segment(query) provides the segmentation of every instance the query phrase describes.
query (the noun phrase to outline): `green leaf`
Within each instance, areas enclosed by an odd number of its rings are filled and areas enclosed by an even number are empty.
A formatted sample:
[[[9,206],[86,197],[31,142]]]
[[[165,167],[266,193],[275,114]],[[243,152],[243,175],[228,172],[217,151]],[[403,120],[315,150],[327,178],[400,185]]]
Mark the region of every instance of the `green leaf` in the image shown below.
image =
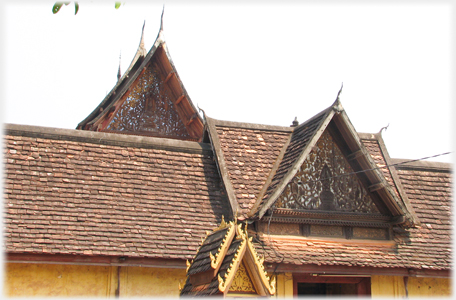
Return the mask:
[[[115,9],[117,9],[121,6],[121,2],[115,2]]]
[[[56,14],[60,10],[64,3],[66,6],[70,4],[70,2],[56,2],[53,7],[52,10],[53,14]]]
[[[61,8],[63,4],[62,2],[56,2],[53,7],[52,10],[53,14],[56,14]]]
[[[75,0],[75,15],[78,13],[79,7],[78,1],[77,3]]]

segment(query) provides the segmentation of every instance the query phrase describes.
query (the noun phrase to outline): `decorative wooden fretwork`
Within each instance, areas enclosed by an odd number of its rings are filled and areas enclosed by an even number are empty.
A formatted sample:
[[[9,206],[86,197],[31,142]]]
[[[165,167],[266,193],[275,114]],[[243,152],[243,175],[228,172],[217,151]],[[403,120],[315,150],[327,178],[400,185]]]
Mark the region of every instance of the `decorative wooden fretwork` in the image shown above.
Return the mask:
[[[311,210],[334,211],[364,213],[379,213],[370,196],[358,178],[356,174],[352,174],[353,170],[337,145],[329,133],[325,131],[304,162],[294,177],[288,184],[276,203],[276,208],[286,208],[302,210]]]
[[[126,133],[138,133],[146,135],[157,136],[183,138],[191,138],[184,124],[175,109],[169,90],[161,77],[158,67],[155,63],[151,63],[139,78],[136,84],[114,116],[106,128],[109,131],[118,131]]]
[[[239,292],[252,293],[256,293],[256,291],[248,274],[243,262],[242,261],[234,277],[231,285],[229,289],[230,292]]]

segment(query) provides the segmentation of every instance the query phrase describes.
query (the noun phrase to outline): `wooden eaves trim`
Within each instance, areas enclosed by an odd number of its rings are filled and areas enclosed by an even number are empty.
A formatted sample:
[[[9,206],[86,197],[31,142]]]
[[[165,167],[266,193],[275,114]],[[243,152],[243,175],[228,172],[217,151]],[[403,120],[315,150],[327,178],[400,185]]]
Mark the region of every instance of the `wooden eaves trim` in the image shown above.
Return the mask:
[[[390,166],[394,163],[391,158],[388,152],[385,144],[380,132],[375,134],[359,133],[359,137],[362,139],[368,139],[375,140],[379,143],[380,150],[385,160],[385,162],[389,170],[394,183],[399,194],[407,210],[406,214],[411,220],[412,225],[417,226],[421,225],[421,223],[413,208],[403,187],[396,169],[394,166]]]
[[[364,267],[336,265],[324,265],[302,264],[304,265],[268,263],[265,265],[266,271],[270,272],[285,273],[287,272],[303,274],[314,274],[318,276],[343,275],[350,276],[370,276],[374,275],[395,276],[425,277],[440,278],[451,278],[451,270],[445,269],[438,270],[424,269],[391,268]]]
[[[356,131],[350,121],[344,109],[340,106],[340,110],[333,119],[336,125],[350,149],[352,154],[352,159],[357,161],[361,168],[362,169],[367,171],[364,172],[371,184],[368,191],[377,193],[381,199],[384,199],[385,204],[394,216],[406,215],[406,210],[401,205],[394,192],[375,163],[373,159],[361,141]],[[356,153],[360,151],[362,155]]]
[[[109,266],[121,266],[144,267],[169,268],[182,269],[186,269],[186,263],[184,259],[173,259],[155,258],[133,257],[111,256],[100,256],[78,255],[50,254],[34,254],[12,253],[6,253],[4,260],[5,263],[22,263],[45,264],[55,264],[78,265]]]
[[[219,139],[215,124],[215,120],[209,117],[205,116],[206,124],[209,135],[209,139],[211,140],[211,144],[216,158],[216,162],[229,200],[231,207],[232,211],[236,216],[240,209],[235,193],[233,186],[229,177],[228,171],[224,155],[221,146],[220,139]]]

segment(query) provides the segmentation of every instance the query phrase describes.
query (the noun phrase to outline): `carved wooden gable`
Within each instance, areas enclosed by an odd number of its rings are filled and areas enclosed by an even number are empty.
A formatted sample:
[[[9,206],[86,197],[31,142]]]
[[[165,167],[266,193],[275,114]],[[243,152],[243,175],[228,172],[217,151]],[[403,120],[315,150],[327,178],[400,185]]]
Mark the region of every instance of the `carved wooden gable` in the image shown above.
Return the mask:
[[[127,133],[137,133],[147,135],[167,137],[173,137],[185,139],[189,139],[194,138],[189,132],[179,115],[172,100],[173,98],[172,93],[166,85],[162,76],[159,71],[159,67],[156,62],[152,61],[138,79],[135,86],[131,88],[131,92],[124,97],[124,101],[116,111],[110,120],[104,131],[109,131]]]
[[[77,129],[136,135],[140,135],[198,141],[202,140],[204,124],[202,120],[184,88],[170,57],[161,30],[154,45],[146,56],[143,44],[143,35],[136,55],[127,71],[118,81],[111,91],[92,113],[78,125]]]
[[[276,204],[276,208],[284,208],[300,210],[331,211],[362,213],[371,213],[378,214],[379,212],[370,195],[349,164],[346,158],[341,151],[329,132],[326,130],[322,135],[299,169],[295,176],[288,184],[278,199]]]
[[[241,263],[238,268],[234,277],[231,285],[228,292],[235,293],[257,294],[253,283],[251,278],[250,277],[243,261]]]

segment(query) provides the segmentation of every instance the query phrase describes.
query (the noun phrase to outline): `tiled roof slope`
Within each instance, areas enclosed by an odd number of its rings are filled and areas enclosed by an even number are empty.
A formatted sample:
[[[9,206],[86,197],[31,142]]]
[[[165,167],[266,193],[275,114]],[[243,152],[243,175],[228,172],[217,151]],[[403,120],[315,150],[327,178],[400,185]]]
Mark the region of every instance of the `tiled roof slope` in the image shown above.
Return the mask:
[[[292,132],[292,128],[288,127],[279,128],[278,126],[274,126],[248,127],[248,124],[240,123],[217,121],[216,128],[225,160],[229,177],[235,191],[236,198],[240,208],[239,215],[244,215],[251,209],[273,166],[281,150]]]
[[[403,203],[407,208],[411,222],[416,225],[419,225],[419,219],[416,215],[412,206],[411,205],[407,195],[402,186],[401,181],[397,175],[397,171],[394,167],[381,135],[381,132],[375,134],[363,133],[359,133],[360,140],[364,145],[373,159],[378,168],[380,169],[384,176],[387,182],[392,188],[392,189],[396,195]]]
[[[227,271],[230,267],[230,265],[233,261],[234,257],[240,246],[242,240],[234,240],[229,247],[218,272],[216,276],[208,283],[196,286],[193,286],[190,281],[188,276],[180,295],[188,297],[189,296],[195,297],[196,296],[208,296],[215,295],[220,293],[219,289],[219,285],[218,274],[222,278],[224,278]]]
[[[197,254],[193,260],[191,265],[187,271],[187,275],[191,275],[207,271],[211,269],[211,264],[210,253],[215,256],[224,239],[229,227],[222,229],[211,234],[207,236],[203,243],[198,250]]]
[[[368,139],[360,137],[362,142],[368,151],[378,167],[379,167],[388,183],[392,186],[396,193],[397,193],[397,191],[390,171],[386,166],[387,162],[386,164],[385,158],[382,153],[377,139]]]
[[[271,176],[269,185],[264,187],[266,189],[263,196],[260,195],[261,199],[257,199],[258,202],[256,206],[261,208],[266,202],[269,197],[274,191],[285,176],[293,166],[304,149],[308,144],[321,124],[326,119],[327,113],[333,108],[331,106],[295,128],[281,160],[280,163],[274,173],[269,175]],[[254,214],[258,216],[259,210],[256,210]]]
[[[327,109],[294,129],[290,142],[287,148],[283,158],[273,178],[271,183],[268,188],[264,198],[267,198],[277,185],[281,181],[285,175],[294,164],[299,155],[300,155],[309,142],[311,138],[319,127],[321,123],[326,115]],[[328,108],[332,110],[332,107]]]
[[[7,125],[4,150],[5,172],[4,197],[4,251],[11,253],[37,253],[95,255],[114,255],[118,256],[185,259],[193,256],[206,230],[215,226],[220,222],[222,215],[229,216],[230,214],[210,147],[199,143],[81,131],[11,125]]]
[[[404,229],[400,227],[394,227],[394,243],[365,243],[347,240],[328,241],[298,237],[261,236],[261,242],[256,245],[257,251],[265,254],[267,262],[302,265],[304,264],[377,267],[390,268],[405,268],[430,270],[449,270],[451,265],[451,184],[452,180],[449,168],[440,168],[440,163],[415,164],[396,166],[399,177],[413,208],[421,221],[420,225],[413,228]],[[275,250],[271,249],[271,242]]]

